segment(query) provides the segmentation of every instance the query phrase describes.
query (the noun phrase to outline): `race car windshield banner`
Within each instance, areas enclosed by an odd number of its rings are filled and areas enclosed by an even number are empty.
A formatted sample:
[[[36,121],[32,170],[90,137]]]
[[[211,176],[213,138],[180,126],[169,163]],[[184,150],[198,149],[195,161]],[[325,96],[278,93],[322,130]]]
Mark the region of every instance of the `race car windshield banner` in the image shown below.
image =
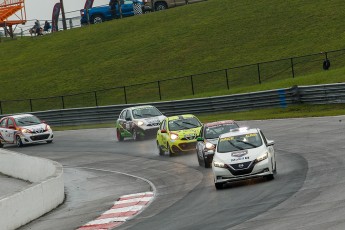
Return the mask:
[[[61,6],[60,3],[56,3],[53,9],[52,18],[52,32],[57,32],[58,30],[58,23]]]
[[[86,0],[84,7],[84,9],[88,9],[92,8],[94,0]]]

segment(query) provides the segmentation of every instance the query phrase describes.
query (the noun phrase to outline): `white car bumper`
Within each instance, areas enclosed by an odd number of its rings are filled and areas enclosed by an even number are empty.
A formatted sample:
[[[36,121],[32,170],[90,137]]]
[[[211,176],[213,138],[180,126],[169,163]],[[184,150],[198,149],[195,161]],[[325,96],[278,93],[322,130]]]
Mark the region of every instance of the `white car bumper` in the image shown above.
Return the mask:
[[[45,131],[47,132],[39,133],[34,133],[36,134],[28,133],[22,133],[20,136],[23,144],[30,144],[43,142],[52,141],[53,139],[53,132],[51,131]]]

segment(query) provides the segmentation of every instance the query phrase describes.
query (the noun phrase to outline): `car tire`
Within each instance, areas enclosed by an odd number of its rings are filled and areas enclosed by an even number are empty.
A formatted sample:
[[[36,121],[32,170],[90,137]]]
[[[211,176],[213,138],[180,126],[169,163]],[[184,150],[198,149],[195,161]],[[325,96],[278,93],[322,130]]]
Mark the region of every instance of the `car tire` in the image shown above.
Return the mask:
[[[134,130],[133,128],[132,133],[133,140],[137,141],[140,140],[140,137],[137,132],[135,128]]]
[[[169,157],[173,157],[174,155],[174,153],[172,152],[170,147],[168,143],[167,146],[167,150]]]
[[[21,136],[16,136],[16,143],[17,147],[22,147],[23,145],[22,141],[20,137]]]
[[[117,140],[120,142],[124,140],[124,138],[121,134],[120,130],[117,128],[116,130]]]
[[[157,146],[159,153],[160,156],[163,156],[165,153],[160,146],[157,140],[156,144],[157,142]]]
[[[274,168],[273,173],[276,174],[277,172],[276,160],[274,163]]]
[[[223,189],[223,187],[224,183],[215,183],[215,186],[217,190],[219,190]]]
[[[268,181],[275,179],[274,178],[274,174],[270,174],[265,176]]]
[[[203,154],[205,168],[210,168],[211,167],[211,163],[206,159],[204,155]]]
[[[203,166],[202,163],[202,162],[199,156],[198,151],[197,149],[196,153],[199,165],[199,166]]]
[[[54,141],[52,140],[49,140],[45,142],[49,143],[52,143]]]
[[[1,141],[0,142],[0,148],[3,148],[3,145]]]
[[[104,22],[104,17],[100,15],[95,15],[91,17],[91,19],[90,23],[93,24],[98,24]]]
[[[155,5],[155,10],[157,11],[166,10],[168,8],[166,4],[162,2],[160,2]]]

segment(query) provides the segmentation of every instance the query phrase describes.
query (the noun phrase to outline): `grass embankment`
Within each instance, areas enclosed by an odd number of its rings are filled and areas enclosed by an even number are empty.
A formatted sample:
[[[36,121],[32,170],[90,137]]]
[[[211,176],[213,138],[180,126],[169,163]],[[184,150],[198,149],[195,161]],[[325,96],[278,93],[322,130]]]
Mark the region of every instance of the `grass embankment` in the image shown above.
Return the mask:
[[[102,24],[79,28],[39,37],[18,40],[1,44],[0,93],[0,101],[8,100],[46,97],[64,95],[167,79],[178,76],[186,76],[198,73],[278,59],[344,48],[345,32],[343,27],[345,2],[341,0],[334,0],[330,3],[320,0],[296,1],[292,0],[279,2],[273,0],[261,1],[208,0],[208,1],[145,15],[110,21]],[[193,77],[195,96],[191,91],[190,78],[160,82],[162,100],[229,94],[289,87],[296,85],[308,85],[341,82],[345,80],[345,52],[330,54],[331,70],[323,71],[321,67],[324,55],[294,59],[295,78],[291,78],[291,64],[289,60],[260,65],[262,84],[258,84],[258,73],[256,65],[229,70],[229,80],[230,90],[226,89],[225,75],[223,71]],[[95,96],[92,92],[82,95],[65,97],[63,101],[59,98],[32,101],[33,111],[59,109],[64,102],[65,108],[95,106]],[[159,101],[157,82],[148,85],[125,88],[128,103]],[[104,105],[124,103],[123,87],[109,91],[97,92],[98,105]],[[30,111],[29,100],[18,102],[2,102],[3,113]]]

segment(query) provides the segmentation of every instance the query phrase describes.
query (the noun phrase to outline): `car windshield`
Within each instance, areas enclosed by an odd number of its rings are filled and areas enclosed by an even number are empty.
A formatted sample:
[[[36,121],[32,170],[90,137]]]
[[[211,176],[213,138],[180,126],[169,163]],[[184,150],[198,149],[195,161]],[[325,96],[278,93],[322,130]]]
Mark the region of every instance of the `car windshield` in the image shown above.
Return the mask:
[[[153,107],[145,107],[143,108],[133,109],[132,111],[134,120],[135,119],[146,118],[158,116],[161,116],[162,114],[157,108]]]
[[[15,121],[18,126],[27,126],[41,124],[41,122],[37,117],[33,116],[25,116],[21,117],[15,118]]]
[[[234,129],[238,128],[238,125],[236,124],[220,124],[220,125],[208,127],[205,128],[204,133],[205,139],[213,139],[217,138],[222,134],[229,132],[230,132],[230,129]]]
[[[173,120],[169,121],[168,126],[170,131],[174,131],[181,130],[189,129],[199,127],[201,126],[201,124],[196,118],[192,117],[191,118],[187,118],[183,119]]]
[[[257,133],[249,133],[247,134],[246,134],[234,136],[222,138],[218,141],[217,150],[217,152],[222,153],[230,152],[247,149],[256,148],[262,145],[262,140],[259,134]]]

